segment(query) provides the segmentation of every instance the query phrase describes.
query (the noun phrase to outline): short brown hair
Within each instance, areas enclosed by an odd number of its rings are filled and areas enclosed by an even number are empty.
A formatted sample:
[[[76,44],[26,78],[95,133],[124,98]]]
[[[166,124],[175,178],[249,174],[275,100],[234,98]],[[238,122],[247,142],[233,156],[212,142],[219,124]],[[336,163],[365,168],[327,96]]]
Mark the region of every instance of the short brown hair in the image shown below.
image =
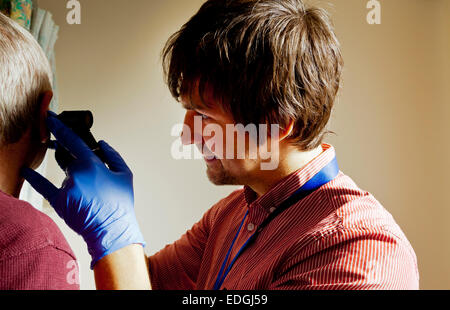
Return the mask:
[[[343,62],[339,44],[326,11],[320,8],[306,7],[301,0],[208,0],[200,9],[180,30],[170,37],[163,51],[163,64],[166,81],[173,96],[178,100],[184,95],[190,95],[197,84],[201,96],[206,87],[211,87],[215,99],[219,100],[224,110],[230,112],[236,123],[247,124],[279,124],[283,129],[291,119],[295,121],[294,130],[289,139],[303,150],[310,150],[320,145],[326,132],[326,128],[337,93],[339,89]],[[207,107],[212,105],[207,102],[203,102]]]

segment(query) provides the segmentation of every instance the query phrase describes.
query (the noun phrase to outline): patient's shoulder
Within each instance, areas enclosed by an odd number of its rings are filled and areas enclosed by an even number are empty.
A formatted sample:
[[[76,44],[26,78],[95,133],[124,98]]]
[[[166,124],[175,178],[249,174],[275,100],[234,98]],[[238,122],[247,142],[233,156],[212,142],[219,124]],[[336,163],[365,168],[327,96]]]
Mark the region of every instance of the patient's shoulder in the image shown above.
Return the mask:
[[[28,203],[7,195],[0,191],[0,260],[12,257],[49,246],[51,246],[68,253],[69,255],[74,256],[73,252],[58,227],[50,217],[36,209]]]

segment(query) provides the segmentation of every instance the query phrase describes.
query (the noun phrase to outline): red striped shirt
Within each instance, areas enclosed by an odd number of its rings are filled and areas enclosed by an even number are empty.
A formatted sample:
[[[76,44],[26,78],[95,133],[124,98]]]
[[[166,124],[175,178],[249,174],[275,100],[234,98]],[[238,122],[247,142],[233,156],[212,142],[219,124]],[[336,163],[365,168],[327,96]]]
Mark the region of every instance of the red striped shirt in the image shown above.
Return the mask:
[[[419,277],[416,256],[408,240],[393,218],[371,194],[362,190],[347,176],[341,172],[337,177],[279,215],[264,228],[255,241],[239,256],[221,287],[230,290],[304,289],[419,289]],[[149,258],[152,289],[212,289],[223,262],[247,210],[249,214],[236,241],[229,259],[229,263],[242,246],[274,209],[334,159],[335,151],[332,146],[324,144],[322,153],[307,165],[278,182],[270,191],[258,198],[255,192],[248,187],[235,191],[217,203],[187,232],[180,239]]]

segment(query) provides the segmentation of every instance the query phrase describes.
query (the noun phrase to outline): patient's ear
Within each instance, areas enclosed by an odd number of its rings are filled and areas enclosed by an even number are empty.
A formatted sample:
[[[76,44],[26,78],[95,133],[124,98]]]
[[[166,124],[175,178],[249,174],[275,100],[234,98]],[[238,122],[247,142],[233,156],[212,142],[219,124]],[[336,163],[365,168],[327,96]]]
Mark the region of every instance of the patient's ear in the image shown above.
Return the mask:
[[[40,139],[41,143],[46,143],[49,139],[50,138],[50,134],[48,130],[45,122],[48,114],[50,103],[53,97],[53,92],[51,91],[45,91],[45,92],[41,94],[39,99],[40,101],[39,119],[40,129]]]

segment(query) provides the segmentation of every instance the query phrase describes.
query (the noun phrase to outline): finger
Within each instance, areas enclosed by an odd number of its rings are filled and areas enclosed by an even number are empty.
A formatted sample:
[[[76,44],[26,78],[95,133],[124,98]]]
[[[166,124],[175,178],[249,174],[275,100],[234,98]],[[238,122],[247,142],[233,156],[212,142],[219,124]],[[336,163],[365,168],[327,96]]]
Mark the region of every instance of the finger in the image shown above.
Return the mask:
[[[66,126],[55,116],[56,114],[49,111],[47,121],[46,119],[47,126],[50,131],[55,137],[61,146],[65,148],[78,159],[87,159],[92,156],[92,152],[89,148],[80,137],[73,132],[70,128]]]
[[[53,199],[55,198],[59,190],[50,182],[44,177],[35,171],[29,168],[21,168],[21,174],[30,185],[48,201],[52,204]]]
[[[55,158],[57,163],[62,170],[66,172],[66,170],[70,162],[74,161],[76,159],[70,153],[57,142],[55,142]]]
[[[115,172],[131,172],[130,168],[128,166],[123,159],[119,153],[112,148],[109,144],[104,141],[100,141],[98,142],[100,149],[101,149],[104,156],[103,156],[110,169]]]

